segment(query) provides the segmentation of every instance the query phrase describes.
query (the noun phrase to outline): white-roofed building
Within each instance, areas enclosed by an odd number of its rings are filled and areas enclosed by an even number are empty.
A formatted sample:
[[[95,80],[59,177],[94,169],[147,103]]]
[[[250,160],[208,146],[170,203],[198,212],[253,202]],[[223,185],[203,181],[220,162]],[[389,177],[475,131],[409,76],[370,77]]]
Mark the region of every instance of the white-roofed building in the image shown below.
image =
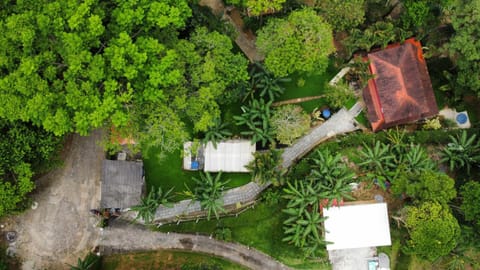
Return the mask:
[[[201,147],[198,151],[197,158],[196,156],[192,162],[191,154],[188,150],[191,146],[191,142],[184,143],[184,169],[190,170],[195,169],[202,169],[207,172],[248,172],[248,170],[245,166],[249,164],[254,158],[254,154],[257,147],[248,140],[228,140],[217,143],[216,149],[211,141]],[[192,166],[196,161],[199,161],[200,166]]]
[[[368,204],[362,204],[348,205],[336,207],[336,206],[324,209],[322,214],[327,218],[324,223],[325,229],[325,240],[332,243],[327,245],[327,250],[351,249],[356,248],[384,246],[390,246],[391,242],[387,204],[385,203],[370,203]]]
[[[256,150],[256,146],[248,140],[231,140],[218,143],[216,149],[210,141],[204,149],[204,156],[205,162],[204,167],[204,171],[209,172],[216,172],[220,171],[227,172],[248,172],[248,170],[245,166],[249,164],[254,158],[253,154]]]

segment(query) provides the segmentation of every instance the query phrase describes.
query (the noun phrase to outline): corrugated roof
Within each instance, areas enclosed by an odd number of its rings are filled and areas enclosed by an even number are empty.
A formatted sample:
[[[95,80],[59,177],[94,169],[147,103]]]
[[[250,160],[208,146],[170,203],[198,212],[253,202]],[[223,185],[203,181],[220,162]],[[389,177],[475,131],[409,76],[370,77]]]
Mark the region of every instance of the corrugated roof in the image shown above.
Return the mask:
[[[368,54],[368,58],[370,62],[370,72],[375,75],[374,79],[369,80],[368,86],[364,89],[363,96],[368,109],[367,116],[371,123],[374,131],[395,125],[408,123],[436,115],[438,111],[426,63],[423,57],[421,44],[413,39],[409,39],[402,45],[398,44],[392,45],[383,50]]]
[[[204,152],[204,171],[211,172],[216,172],[220,171],[227,172],[248,172],[248,169],[244,167],[249,164],[254,158],[253,154],[257,147],[248,140],[227,140],[229,141],[224,141],[217,144],[216,150],[210,141],[205,147]]]
[[[143,163],[141,162],[124,161],[114,160],[104,160],[103,165],[103,170],[101,186],[101,208],[128,208],[139,204],[141,198],[144,185],[143,170]]]

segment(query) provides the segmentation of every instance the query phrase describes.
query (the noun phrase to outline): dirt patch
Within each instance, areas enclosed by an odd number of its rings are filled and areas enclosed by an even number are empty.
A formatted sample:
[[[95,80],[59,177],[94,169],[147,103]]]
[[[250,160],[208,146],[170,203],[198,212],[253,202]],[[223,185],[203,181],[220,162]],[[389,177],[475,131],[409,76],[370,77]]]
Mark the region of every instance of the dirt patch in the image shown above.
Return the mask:
[[[184,238],[179,240],[181,244],[182,244],[184,248],[188,250],[192,250],[193,248],[193,243],[192,239],[188,238]]]
[[[97,221],[89,212],[90,209],[99,207],[101,166],[105,151],[97,144],[101,139],[101,134],[98,130],[90,136],[84,137],[74,135],[67,140],[63,156],[63,166],[45,175],[38,181],[36,192],[33,196],[33,200],[38,203],[37,209],[28,211],[7,221],[5,229],[18,231],[17,241],[9,246],[23,262],[23,269],[68,269],[68,264],[75,264],[78,257],[83,257],[97,244],[99,228],[96,227]]]

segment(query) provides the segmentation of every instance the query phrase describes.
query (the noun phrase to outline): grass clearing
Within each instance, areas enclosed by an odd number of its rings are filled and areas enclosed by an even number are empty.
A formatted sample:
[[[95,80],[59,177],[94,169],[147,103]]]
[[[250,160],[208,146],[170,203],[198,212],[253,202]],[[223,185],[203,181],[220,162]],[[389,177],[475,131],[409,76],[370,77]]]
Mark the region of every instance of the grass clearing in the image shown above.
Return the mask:
[[[333,59],[329,65],[325,73],[308,76],[303,76],[299,74],[295,74],[290,77],[292,82],[284,83],[285,90],[284,94],[277,99],[277,101],[281,101],[291,99],[298,98],[321,95],[325,93],[325,84],[329,82],[336,74],[339,70],[333,66]],[[321,98],[316,100],[308,101],[297,104],[301,106],[307,113],[311,113],[315,108],[328,104],[325,99]],[[298,81],[302,81],[305,83],[303,85],[299,86]]]
[[[283,200],[281,203],[272,205],[262,202],[258,204],[252,209],[248,210],[237,217],[226,217],[219,220],[213,220],[209,221],[203,220],[197,223],[193,222],[186,222],[178,225],[174,224],[161,226],[159,230],[165,232],[196,233],[196,232],[207,235],[214,234],[217,227],[225,227],[230,229],[232,234],[232,240],[248,246],[253,247],[279,260],[284,263],[297,269],[331,269],[328,265],[303,259],[301,250],[282,241],[283,236],[283,222],[286,217],[281,211],[285,206],[285,202]]]
[[[132,269],[141,270],[149,270],[153,269],[172,270],[183,269],[182,266],[184,267],[191,266],[187,269],[214,269],[237,270],[243,270],[248,269],[237,264],[220,258],[208,255],[197,253],[179,251],[163,250],[162,251],[134,253],[126,254],[120,254],[102,257],[102,270],[128,270]],[[201,268],[201,266],[205,266],[205,268]]]
[[[182,163],[181,150],[179,149],[160,160],[158,156],[153,155],[144,159],[145,176],[148,190],[151,190],[152,187],[156,188],[161,187],[163,191],[174,187],[174,192],[178,194],[177,201],[187,198],[179,193],[186,190],[185,184],[186,185],[193,189],[194,183],[191,177],[199,177],[199,171],[187,171],[182,169]],[[227,184],[227,188],[234,188],[248,183],[251,179],[251,175],[248,173],[223,173],[222,178],[227,179],[231,181]]]

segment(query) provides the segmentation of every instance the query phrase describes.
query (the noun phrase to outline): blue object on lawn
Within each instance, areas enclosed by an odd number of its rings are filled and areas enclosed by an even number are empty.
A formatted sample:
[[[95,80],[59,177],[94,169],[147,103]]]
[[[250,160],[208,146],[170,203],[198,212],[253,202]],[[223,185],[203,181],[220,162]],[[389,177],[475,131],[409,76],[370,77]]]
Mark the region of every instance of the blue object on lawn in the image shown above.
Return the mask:
[[[191,164],[191,169],[193,170],[197,170],[199,169],[199,165],[198,161],[192,161]]]
[[[464,113],[459,113],[456,117],[456,121],[460,124],[465,124],[467,122],[468,118],[466,114]]]
[[[331,113],[329,109],[324,109],[322,112],[323,117],[327,119],[328,118],[331,116]]]

